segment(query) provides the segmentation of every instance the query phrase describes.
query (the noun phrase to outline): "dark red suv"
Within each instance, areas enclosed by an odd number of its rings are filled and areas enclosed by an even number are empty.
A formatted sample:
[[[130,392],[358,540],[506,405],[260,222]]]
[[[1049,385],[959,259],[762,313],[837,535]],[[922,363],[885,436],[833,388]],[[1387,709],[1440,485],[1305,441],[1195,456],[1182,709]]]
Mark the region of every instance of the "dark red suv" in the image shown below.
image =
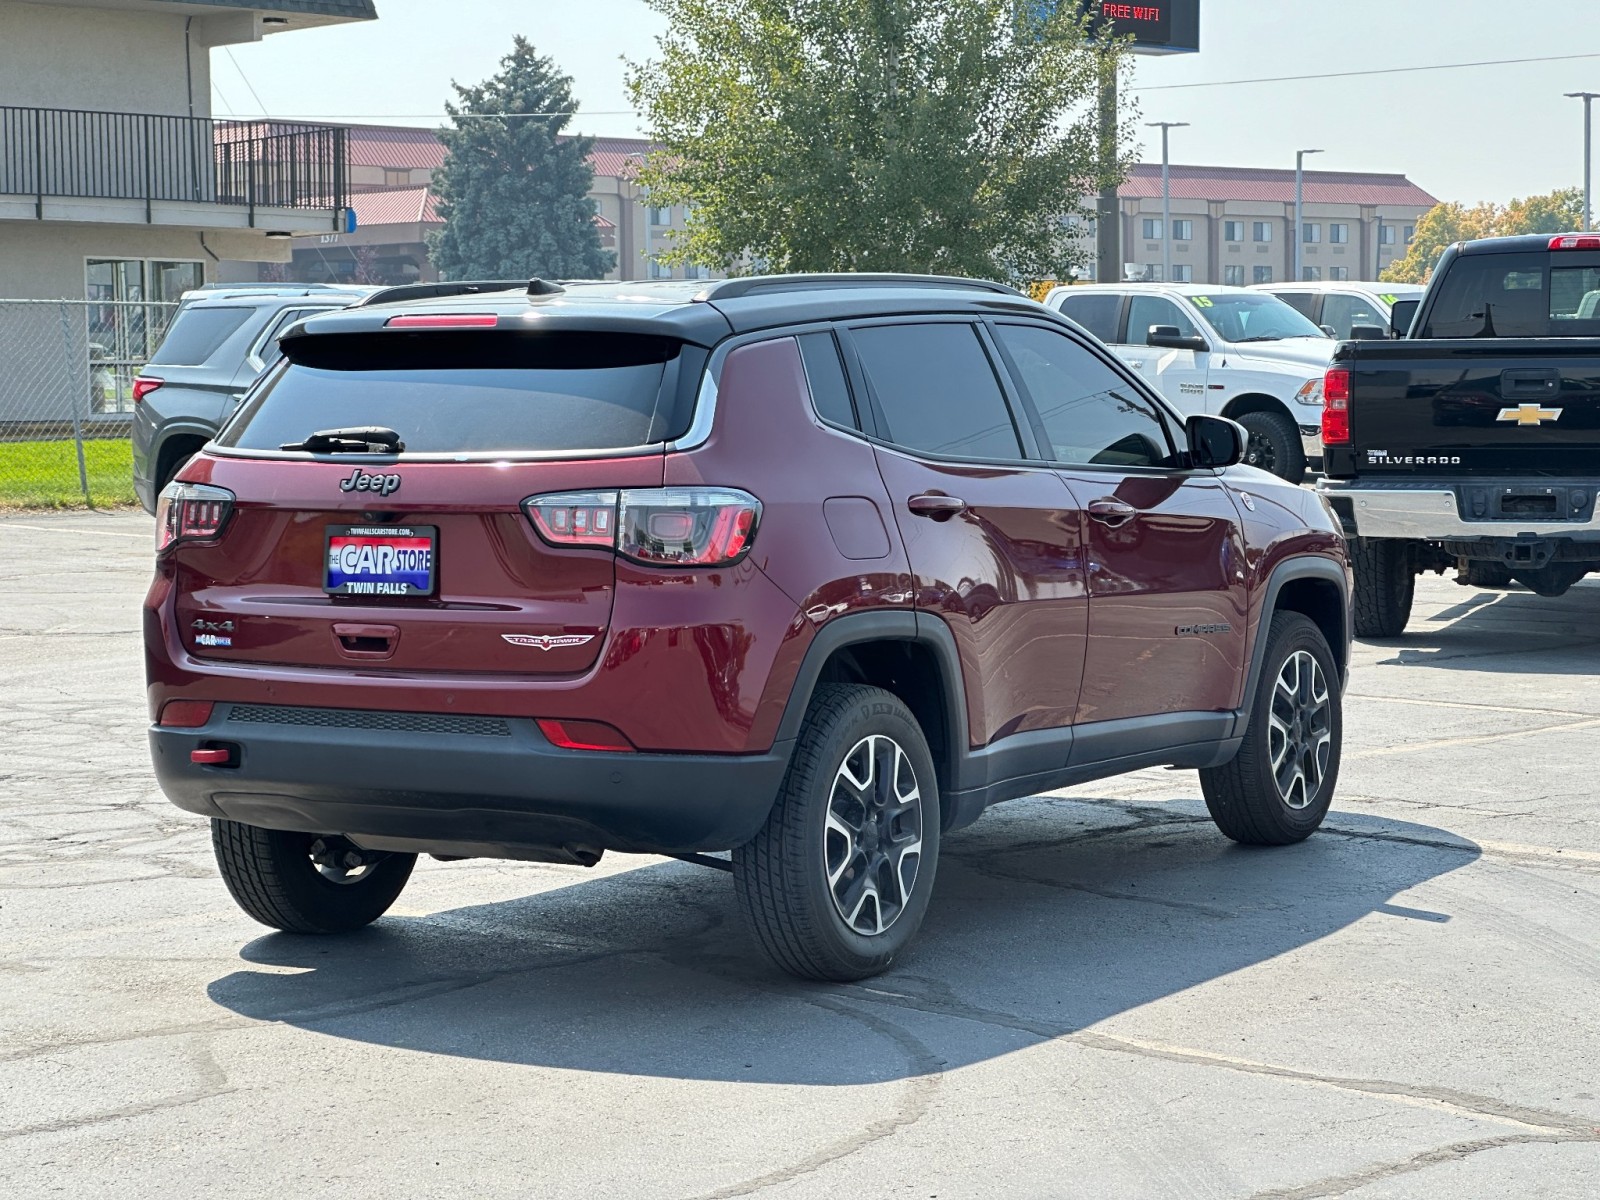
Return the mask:
[[[1350,580],[1339,526],[1314,494],[1237,463],[1246,440],[1233,422],[1199,415],[1185,424],[1078,326],[1001,286],[916,277],[814,276],[699,284],[451,285],[310,319],[282,339],[283,359],[161,498],[157,570],[144,613],[155,772],[175,804],[212,818],[217,859],[235,899],[254,918],[282,930],[337,933],[372,922],[395,900],[419,854],[594,864],[607,848],[730,865],[748,922],[774,962],[803,977],[850,980],[884,969],[910,941],[928,908],[941,838],[1001,801],[1158,764],[1197,769],[1217,826],[1239,842],[1276,845],[1305,839],[1324,819],[1337,781]]]

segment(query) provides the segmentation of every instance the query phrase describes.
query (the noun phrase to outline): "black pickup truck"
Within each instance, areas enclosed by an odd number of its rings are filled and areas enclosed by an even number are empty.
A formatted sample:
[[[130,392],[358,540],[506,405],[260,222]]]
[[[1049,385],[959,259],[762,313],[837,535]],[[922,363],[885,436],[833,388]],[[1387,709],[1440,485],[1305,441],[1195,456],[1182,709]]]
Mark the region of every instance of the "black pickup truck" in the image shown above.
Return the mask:
[[[1560,596],[1590,572],[1600,572],[1600,350],[1600,235],[1522,236],[1456,244],[1444,253],[1418,310],[1395,312],[1397,340],[1355,340],[1337,346],[1325,384],[1325,476],[1318,489],[1339,514],[1350,537],[1356,576],[1356,633],[1390,638],[1404,632],[1418,573],[1453,571],[1462,585],[1496,589],[1520,583],[1541,596]]]

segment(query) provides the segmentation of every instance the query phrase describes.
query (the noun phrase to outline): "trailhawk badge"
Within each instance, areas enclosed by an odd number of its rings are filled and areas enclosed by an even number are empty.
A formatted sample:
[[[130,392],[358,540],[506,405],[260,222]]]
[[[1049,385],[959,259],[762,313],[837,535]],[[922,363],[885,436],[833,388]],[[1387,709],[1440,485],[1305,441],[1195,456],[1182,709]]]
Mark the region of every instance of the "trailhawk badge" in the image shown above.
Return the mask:
[[[503,640],[515,646],[533,648],[546,652],[556,648],[573,647],[583,645],[594,640],[594,634],[534,635],[501,634]]]

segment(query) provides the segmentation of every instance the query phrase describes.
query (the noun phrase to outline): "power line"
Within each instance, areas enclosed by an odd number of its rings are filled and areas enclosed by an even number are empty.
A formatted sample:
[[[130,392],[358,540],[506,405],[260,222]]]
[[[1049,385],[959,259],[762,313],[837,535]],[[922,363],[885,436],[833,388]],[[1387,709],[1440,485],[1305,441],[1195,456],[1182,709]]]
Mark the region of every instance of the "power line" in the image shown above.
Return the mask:
[[[225,52],[257,104],[261,109],[263,115],[267,114],[266,108],[250,81],[238,63],[230,47],[224,46]]]
[[[1218,87],[1347,78],[1512,65],[1560,62],[1600,58],[1600,53],[1591,52],[1579,54],[1416,66],[1288,76],[1144,86],[1128,89],[1137,92],[1160,91],[1212,87]]]

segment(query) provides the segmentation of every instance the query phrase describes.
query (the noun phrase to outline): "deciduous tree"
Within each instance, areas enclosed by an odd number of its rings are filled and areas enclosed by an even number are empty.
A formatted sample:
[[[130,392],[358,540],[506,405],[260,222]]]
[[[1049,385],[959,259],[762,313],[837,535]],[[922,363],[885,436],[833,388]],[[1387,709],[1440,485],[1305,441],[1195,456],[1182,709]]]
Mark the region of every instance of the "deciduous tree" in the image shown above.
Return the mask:
[[[1421,218],[1407,256],[1391,264],[1381,277],[1388,282],[1427,283],[1442,251],[1455,242],[1488,237],[1569,232],[1582,228],[1583,190],[1573,188],[1513,201],[1505,208],[1486,201],[1470,208],[1455,202],[1440,203]]]

